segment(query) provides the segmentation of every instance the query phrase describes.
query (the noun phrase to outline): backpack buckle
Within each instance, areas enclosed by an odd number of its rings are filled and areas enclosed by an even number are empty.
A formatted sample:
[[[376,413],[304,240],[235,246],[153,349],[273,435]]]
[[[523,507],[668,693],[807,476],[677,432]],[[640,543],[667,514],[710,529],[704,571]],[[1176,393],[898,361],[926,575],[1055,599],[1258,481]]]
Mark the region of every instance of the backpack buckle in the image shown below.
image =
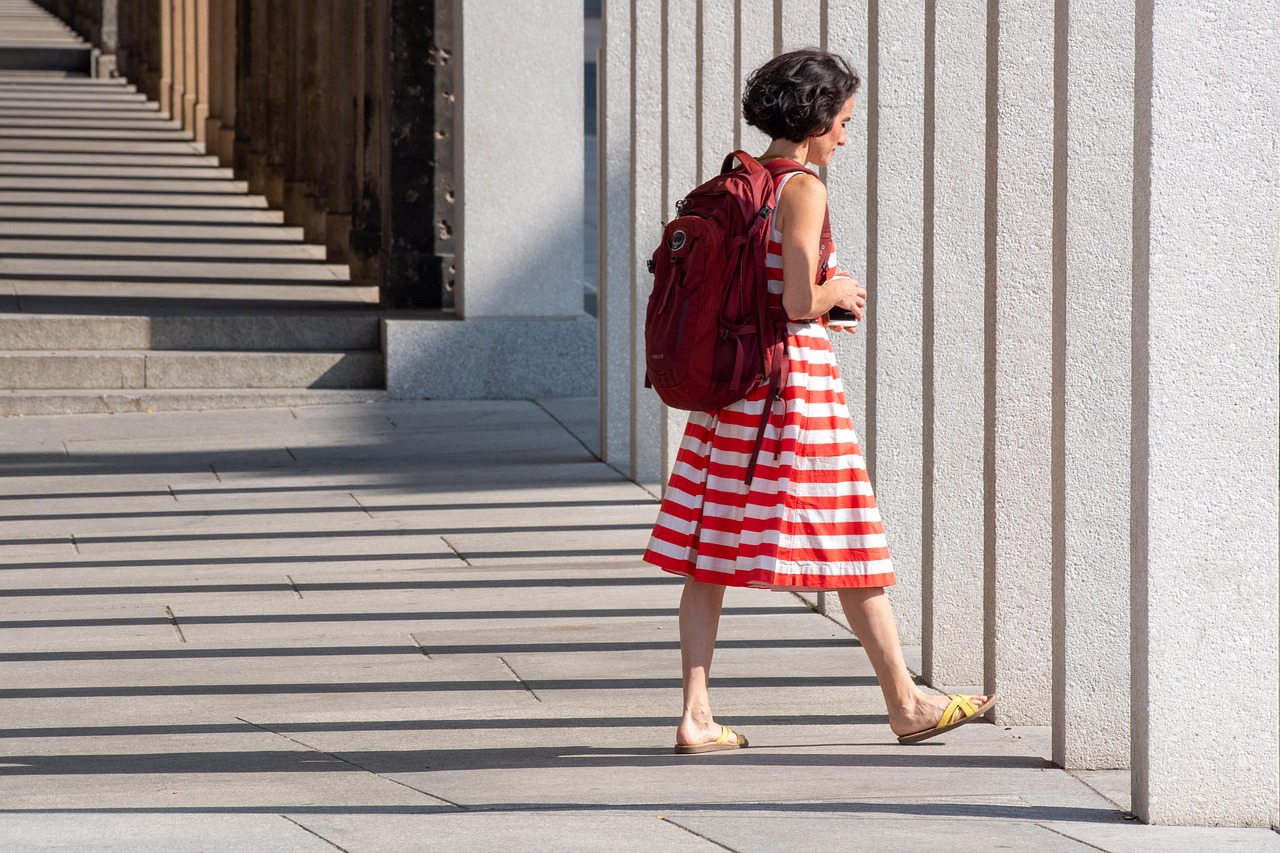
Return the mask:
[[[688,198],[684,198],[677,201],[675,205],[677,216],[681,216],[684,215],[684,210],[688,202]]]
[[[757,215],[762,219],[766,219],[773,211],[767,202],[766,202],[759,211]]]

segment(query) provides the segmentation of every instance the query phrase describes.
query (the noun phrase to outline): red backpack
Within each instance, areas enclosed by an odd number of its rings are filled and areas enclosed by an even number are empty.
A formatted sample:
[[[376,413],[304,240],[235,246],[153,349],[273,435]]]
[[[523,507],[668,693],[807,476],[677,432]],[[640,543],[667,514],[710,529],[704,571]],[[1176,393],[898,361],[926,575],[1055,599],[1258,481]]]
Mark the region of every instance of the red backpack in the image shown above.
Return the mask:
[[[645,317],[646,386],[654,388],[668,407],[711,412],[741,400],[758,385],[766,381],[770,388],[745,480],[750,484],[765,428],[784,383],[786,313],[769,305],[766,257],[778,178],[794,171],[813,172],[790,161],[770,161],[766,166],[741,150],[726,157],[721,173],[692,191],[676,205],[678,216],[668,224],[648,266],[655,278]],[[819,277],[824,277],[829,244],[829,226],[824,225]]]

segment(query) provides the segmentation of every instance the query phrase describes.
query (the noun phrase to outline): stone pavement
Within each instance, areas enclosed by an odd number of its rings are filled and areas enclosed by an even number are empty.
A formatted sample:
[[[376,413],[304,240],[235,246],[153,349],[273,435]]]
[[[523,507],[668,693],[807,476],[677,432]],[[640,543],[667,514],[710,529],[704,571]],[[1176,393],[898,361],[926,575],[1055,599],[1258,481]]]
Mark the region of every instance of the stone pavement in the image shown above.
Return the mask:
[[[917,748],[894,744],[868,662],[848,631],[789,594],[731,590],[713,679],[718,716],[749,734],[754,746],[738,753],[678,758],[669,751],[680,700],[676,612],[679,582],[639,563],[656,501],[593,457],[594,400],[529,402],[395,402],[282,409],[0,419],[0,566],[6,591],[0,617],[0,849],[358,851],[510,849],[692,851],[999,849],[1049,851],[1277,850],[1280,838],[1268,830],[1151,828],[1125,820],[1126,773],[1071,775],[1050,766],[1048,730],[975,724]]]

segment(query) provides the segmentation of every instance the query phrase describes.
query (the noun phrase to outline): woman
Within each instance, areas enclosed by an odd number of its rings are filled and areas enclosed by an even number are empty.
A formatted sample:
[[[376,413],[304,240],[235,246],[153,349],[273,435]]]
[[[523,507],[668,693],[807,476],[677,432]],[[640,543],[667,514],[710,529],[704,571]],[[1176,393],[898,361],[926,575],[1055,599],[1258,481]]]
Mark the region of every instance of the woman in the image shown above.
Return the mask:
[[[801,50],[776,57],[749,76],[743,100],[744,119],[773,140],[759,160],[792,160],[797,169],[776,180],[778,197],[769,245],[770,291],[775,307],[787,315],[788,374],[782,399],[770,420],[750,487],[744,483],[748,440],[754,439],[769,390],[763,385],[738,402],[715,413],[692,412],[644,560],[686,578],[679,615],[685,707],[676,732],[676,753],[700,753],[745,747],[748,739],[715,722],[709,704],[708,679],[725,586],[746,586],[784,590],[835,590],[853,631],[870,657],[886,702],[891,730],[906,744],[926,739],[976,718],[994,705],[994,696],[933,696],[919,689],[907,670],[885,587],[895,582],[881,521],[845,401],[843,388],[822,316],[839,306],[862,318],[867,292],[836,267],[834,247],[829,247],[827,280],[820,281],[818,268],[827,198],[825,185],[803,166],[825,167],[844,142],[859,79],[842,57],[816,50]]]

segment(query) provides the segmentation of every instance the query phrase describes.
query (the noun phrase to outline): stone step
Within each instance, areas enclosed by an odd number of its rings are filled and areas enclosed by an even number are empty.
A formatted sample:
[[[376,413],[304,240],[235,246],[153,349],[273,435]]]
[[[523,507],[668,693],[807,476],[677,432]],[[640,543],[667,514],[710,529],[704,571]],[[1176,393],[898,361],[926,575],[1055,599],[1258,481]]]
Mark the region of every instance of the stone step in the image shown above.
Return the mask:
[[[20,351],[0,352],[0,390],[28,390],[225,389],[299,388],[377,388],[385,385],[383,354],[366,350],[353,352],[295,353],[240,352],[126,351]]]
[[[109,316],[0,314],[0,352],[40,351],[205,351],[338,352],[380,349],[380,316],[377,312],[353,311],[267,315],[210,314],[178,316]]]
[[[315,405],[332,405],[387,401],[387,392],[377,389],[310,389],[283,388],[275,389],[154,389],[103,391],[52,390],[0,391],[0,417],[76,414],[181,411],[263,408],[290,408]]]

